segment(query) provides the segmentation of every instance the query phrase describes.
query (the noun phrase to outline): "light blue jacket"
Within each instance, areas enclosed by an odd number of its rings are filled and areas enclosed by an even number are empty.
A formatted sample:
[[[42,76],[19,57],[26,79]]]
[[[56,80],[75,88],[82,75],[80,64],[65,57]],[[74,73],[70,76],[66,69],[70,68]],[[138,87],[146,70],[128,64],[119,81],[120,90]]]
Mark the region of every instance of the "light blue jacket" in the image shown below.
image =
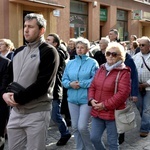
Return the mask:
[[[82,56],[77,55],[76,54],[75,59],[69,61],[66,66],[62,79],[62,83],[64,87],[68,89],[67,93],[68,97],[68,102],[70,102],[76,104],[87,104],[88,102],[88,89],[99,66],[96,60],[93,59],[86,55],[80,55]],[[72,82],[73,81],[78,81],[80,85],[80,88],[78,89],[74,89],[70,86],[70,82]]]

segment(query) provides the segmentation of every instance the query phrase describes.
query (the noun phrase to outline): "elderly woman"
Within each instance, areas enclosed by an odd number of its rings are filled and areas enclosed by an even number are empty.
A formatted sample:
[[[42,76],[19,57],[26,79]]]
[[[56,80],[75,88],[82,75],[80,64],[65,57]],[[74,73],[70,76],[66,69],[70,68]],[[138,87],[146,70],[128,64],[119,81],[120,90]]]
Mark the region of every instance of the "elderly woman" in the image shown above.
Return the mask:
[[[75,137],[76,147],[77,150],[94,150],[94,148],[91,141],[90,140],[90,136],[88,126],[90,115],[91,107],[87,106],[88,101],[88,97],[87,92],[88,94],[88,89],[98,68],[98,63],[92,58],[86,55],[88,53],[90,46],[90,44],[88,40],[84,38],[78,38],[76,44],[76,50],[77,56],[76,54],[75,59],[71,60],[68,62],[63,75],[62,79],[62,83],[64,87],[68,89],[67,93],[68,97],[68,101],[69,109],[71,117],[72,126],[74,137]]]
[[[119,150],[118,137],[115,121],[115,118],[114,113],[115,109],[122,109],[126,106],[126,101],[130,93],[130,88],[131,90],[130,83],[130,69],[126,67],[124,63],[125,59],[125,52],[123,46],[116,42],[111,42],[106,49],[105,55],[106,57],[106,63],[102,65],[95,75],[94,79],[93,80],[89,89],[89,93],[88,97],[89,99],[89,103],[92,107],[91,114],[93,116],[92,118],[91,139],[93,143],[96,150],[104,150],[106,149],[104,144],[102,141],[102,136],[104,132],[105,128],[107,131],[107,138],[108,142],[109,150]],[[115,84],[116,78],[118,74],[119,71],[120,73],[118,83],[117,91],[114,95]]]

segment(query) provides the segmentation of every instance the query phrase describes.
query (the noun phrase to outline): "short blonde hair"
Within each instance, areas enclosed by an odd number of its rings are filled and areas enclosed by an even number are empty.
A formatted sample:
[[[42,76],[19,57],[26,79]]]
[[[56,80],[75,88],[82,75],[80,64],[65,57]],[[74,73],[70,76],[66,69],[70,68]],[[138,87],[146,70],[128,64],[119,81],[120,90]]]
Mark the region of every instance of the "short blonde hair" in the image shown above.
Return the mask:
[[[0,39],[0,42],[4,42],[9,49],[12,50],[14,49],[14,45],[12,41],[9,39]]]
[[[126,53],[123,46],[119,43],[115,42],[110,42],[107,47],[106,50],[106,52],[109,51],[109,50],[114,48],[119,55],[120,53],[120,57],[123,62],[125,61]]]

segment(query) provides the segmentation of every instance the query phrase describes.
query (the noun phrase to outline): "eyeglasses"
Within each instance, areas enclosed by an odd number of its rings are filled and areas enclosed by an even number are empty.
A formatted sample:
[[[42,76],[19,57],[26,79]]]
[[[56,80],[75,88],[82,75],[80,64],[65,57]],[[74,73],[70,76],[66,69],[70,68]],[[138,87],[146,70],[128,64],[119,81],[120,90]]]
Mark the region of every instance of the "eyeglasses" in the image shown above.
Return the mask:
[[[106,54],[107,58],[108,57],[111,55],[113,57],[117,57],[118,54],[119,56],[119,54],[115,52],[111,52],[107,51]]]
[[[143,47],[147,44],[139,44],[139,47]]]

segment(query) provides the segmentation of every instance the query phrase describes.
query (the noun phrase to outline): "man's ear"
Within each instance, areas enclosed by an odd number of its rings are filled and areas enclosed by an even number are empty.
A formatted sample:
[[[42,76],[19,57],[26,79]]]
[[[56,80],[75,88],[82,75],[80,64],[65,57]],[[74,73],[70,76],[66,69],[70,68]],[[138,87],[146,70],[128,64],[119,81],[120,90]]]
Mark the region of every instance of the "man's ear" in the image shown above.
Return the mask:
[[[46,29],[45,28],[41,28],[40,31],[40,35],[43,35],[45,33]]]
[[[58,43],[54,42],[53,45],[55,47],[57,47]]]

